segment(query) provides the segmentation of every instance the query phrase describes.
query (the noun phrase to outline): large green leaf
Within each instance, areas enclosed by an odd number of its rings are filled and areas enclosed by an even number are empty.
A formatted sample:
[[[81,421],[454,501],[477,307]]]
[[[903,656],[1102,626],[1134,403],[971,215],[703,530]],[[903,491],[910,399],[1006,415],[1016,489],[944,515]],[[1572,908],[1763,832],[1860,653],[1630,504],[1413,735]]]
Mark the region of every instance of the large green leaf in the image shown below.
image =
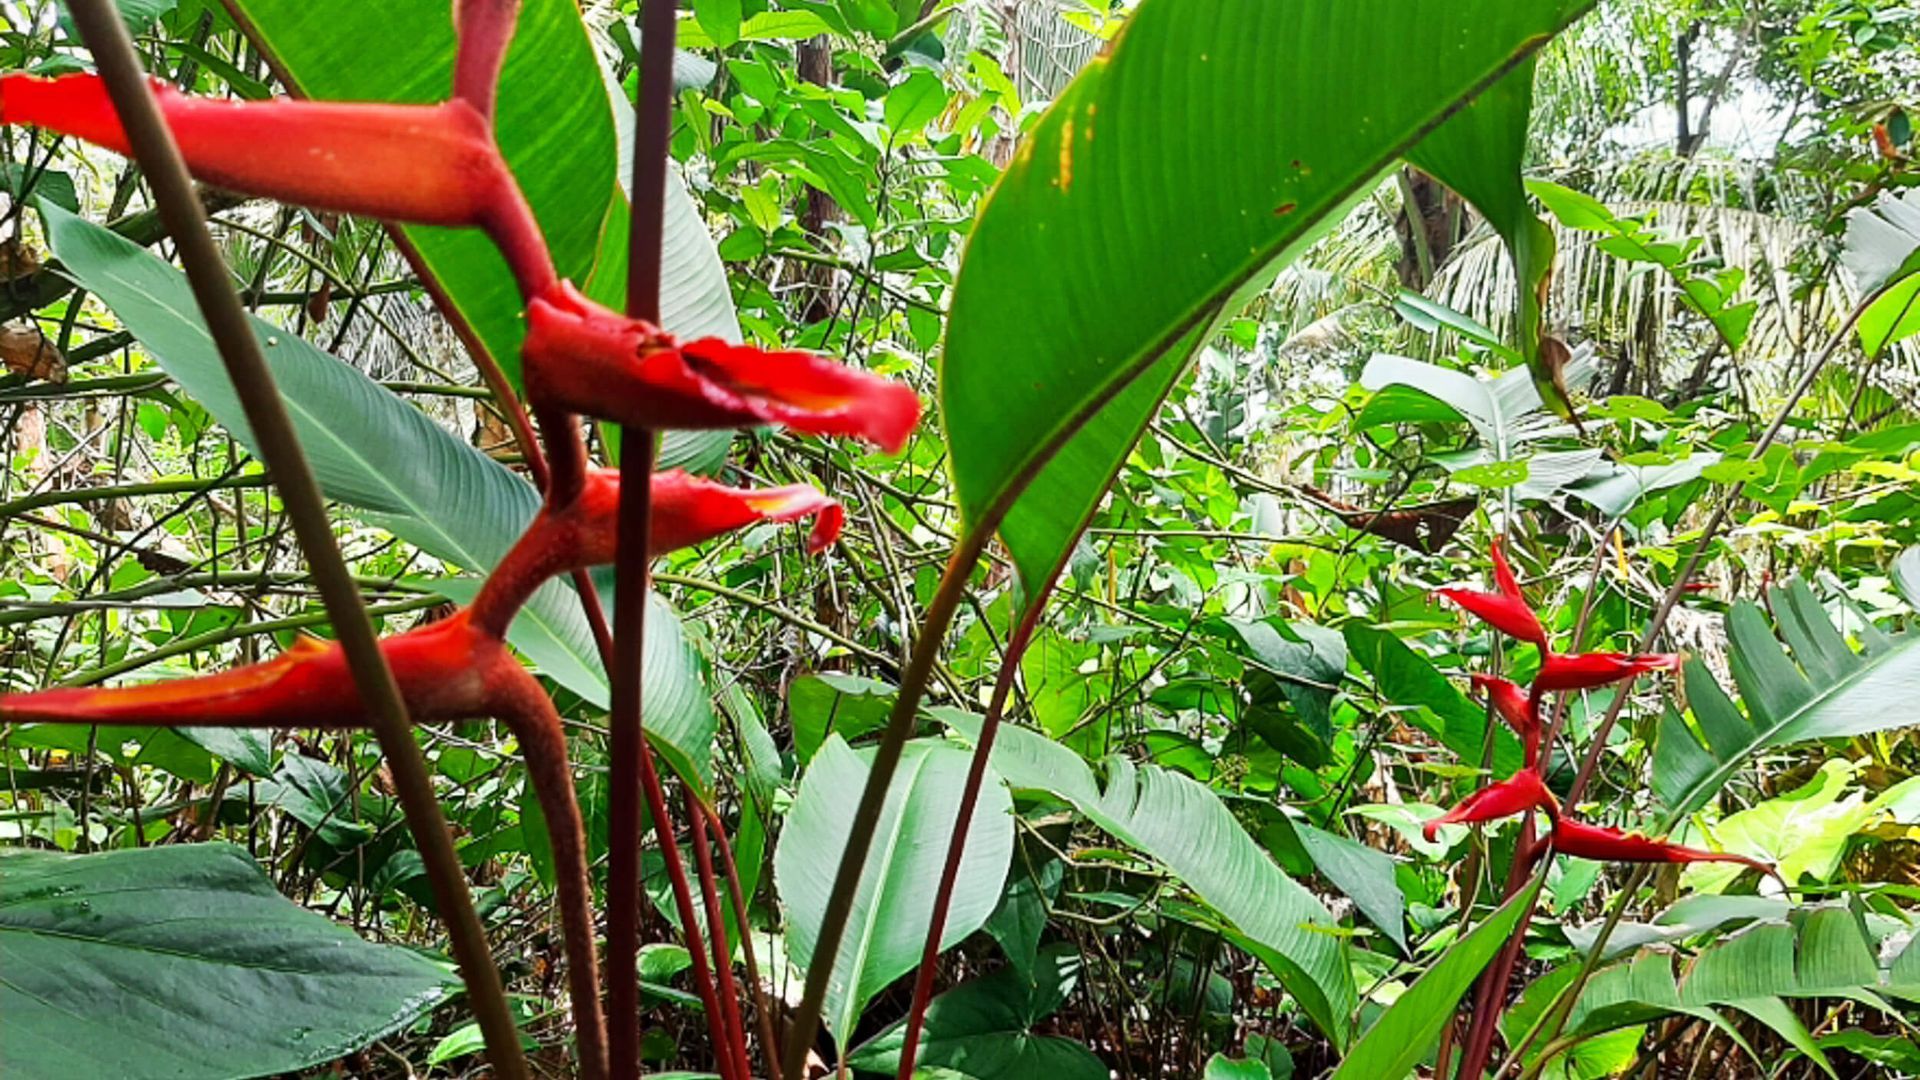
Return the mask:
[[[153,1078],[191,1076],[249,1077],[299,1071],[337,1059],[412,1022],[457,985],[450,967],[410,950],[364,942],[347,929],[284,899],[242,849],[224,844],[170,846],[79,856],[12,849],[0,850],[0,1012],[0,1073],[12,1080],[66,1080],[73,1077]]]
[[[1459,111],[1407,153],[1408,161],[1441,181],[1474,206],[1503,239],[1515,267],[1518,347],[1527,364],[1539,398],[1555,415],[1571,416],[1571,404],[1565,400],[1560,374],[1542,358],[1545,291],[1553,268],[1556,246],[1553,231],[1532,212],[1521,173],[1533,100],[1534,64],[1531,57]]]
[[[1631,959],[1600,970],[1587,984],[1567,1020],[1565,1034],[1588,1036],[1677,1014],[1710,1018],[1717,1007],[1733,1007],[1760,1020],[1804,1051],[1811,1043],[1799,1021],[1781,1003],[1782,998],[1845,998],[1890,1011],[1887,999],[1920,1000],[1920,953],[1910,944],[1884,969],[1857,916],[1844,908],[1828,907],[1805,912],[1792,923],[1758,924],[1702,951],[1676,979],[1672,953],[1658,949],[1642,950]],[[1521,1000],[1522,1016],[1540,1012],[1545,998],[1558,995],[1572,980],[1548,975]],[[1826,1065],[1816,1050],[1808,1056]]]
[[[595,299],[618,306],[623,301],[630,209],[623,187],[631,109],[602,73],[596,51],[573,0],[526,0],[501,78],[495,133],[541,225],[561,276],[576,281]],[[225,0],[226,5],[289,88],[302,97],[430,103],[449,94],[455,42],[448,3],[438,0],[377,4],[317,4],[307,0]],[[503,259],[479,231],[406,225],[398,230],[418,255],[419,268],[437,283],[449,318],[465,324],[517,385],[524,324],[517,289]],[[686,337],[717,336],[741,339],[726,275],[704,221],[676,175],[667,190],[660,320],[666,329]],[[670,464],[711,464],[714,447],[726,445],[726,433],[674,433],[667,437],[661,460]]]
[[[319,484],[328,497],[354,507],[370,520],[442,560],[477,572],[493,568],[531,521],[540,501],[531,486],[357,370],[285,330],[255,318],[253,325]],[[253,439],[223,363],[199,313],[184,274],[128,240],[59,209],[43,205],[50,242],[68,274],[104,301],[176,382],[250,448]],[[650,730],[671,742],[675,770],[695,779],[705,777],[714,719],[703,687],[689,660],[676,617],[660,603],[650,621],[645,685]],[[509,639],[555,680],[598,705],[607,701],[607,682],[577,598],[568,585],[554,582],[539,590],[510,628]],[[453,599],[470,600],[473,588],[451,581],[435,587]]]
[[[1411,1073],[1451,1017],[1462,994],[1508,940],[1523,913],[1529,911],[1541,880],[1536,880],[1455,944],[1379,1017],[1346,1054],[1331,1080],[1400,1080]]]
[[[934,896],[929,884],[939,880],[971,756],[933,740],[909,742],[879,819],[872,856],[866,862],[826,996],[825,1022],[844,1048],[867,1002],[897,977],[917,967],[930,925]],[[775,882],[788,918],[787,944],[796,967],[804,971],[810,963],[854,810],[867,781],[871,754],[854,751],[836,734],[823,743],[804,776],[775,854]],[[1013,827],[1011,800],[1002,784],[988,783],[976,807],[940,947],[951,948],[983,925],[998,903],[1012,857]]]
[[[1057,1080],[1107,1080],[1109,1069],[1086,1046],[1067,1038],[1034,1034],[1033,1026],[1053,1013],[1072,991],[1079,977],[1080,955],[1072,945],[1059,942],[1041,951],[1030,981],[1012,966],[961,984],[935,997],[929,1004],[915,1069],[947,1068],[979,1080],[1030,1080],[1036,1076]],[[903,1018],[849,1054],[848,1062],[856,1069],[894,1075],[898,1070],[906,1024]]]
[[[1590,0],[1351,0],[1335,5],[1305,0],[1147,1],[1135,10],[1109,54],[1091,63],[1032,130],[975,224],[956,287],[940,387],[963,516],[974,533],[999,527],[1033,599],[1056,571],[1124,456],[1214,319],[1264,282],[1264,276],[1466,97],[1491,85],[1588,6]]]
[[[1900,340],[1920,332],[1920,195],[1910,191],[1898,197],[1884,191],[1873,206],[1857,208],[1848,215],[1843,260],[1863,294],[1882,293],[1861,316],[1857,329],[1865,352],[1871,355]]]
[[[1689,661],[1684,671],[1686,696],[1699,729],[1697,734],[1678,713],[1668,711],[1658,727],[1652,776],[1654,792],[1667,810],[1664,828],[1669,829],[1708,801],[1754,754],[1795,741],[1866,734],[1913,724],[1910,706],[1920,692],[1920,639],[1910,634],[1892,638],[1869,628],[1865,652],[1855,653],[1806,584],[1797,579],[1770,591],[1771,607],[1778,617],[1778,642],[1759,608],[1749,602],[1737,603],[1727,617],[1732,673],[1747,711],[1743,714],[1700,660]]]
[[[1479,762],[1488,732],[1487,709],[1471,701],[1427,659],[1392,632],[1354,620],[1341,629],[1358,666],[1373,676],[1378,693],[1396,705],[1424,708],[1405,715],[1407,720],[1436,737],[1463,760]],[[1518,737],[1503,725],[1494,725],[1494,774],[1505,777],[1520,767],[1524,756]],[[1426,717],[1430,714],[1438,719],[1437,725]]]
[[[1114,756],[1103,761],[1107,781],[1103,790],[1091,767],[1072,750],[1029,730],[1003,725],[995,743],[991,762],[1012,788],[1044,791],[1068,802],[1100,828],[1163,863],[1201,899],[1235,926],[1244,944],[1274,970],[1317,1025],[1337,1042],[1343,1042],[1357,998],[1346,949],[1335,920],[1318,899],[1279,868],[1212,790],[1180,774]],[[980,717],[950,709],[939,709],[940,718],[970,739],[978,737]]]

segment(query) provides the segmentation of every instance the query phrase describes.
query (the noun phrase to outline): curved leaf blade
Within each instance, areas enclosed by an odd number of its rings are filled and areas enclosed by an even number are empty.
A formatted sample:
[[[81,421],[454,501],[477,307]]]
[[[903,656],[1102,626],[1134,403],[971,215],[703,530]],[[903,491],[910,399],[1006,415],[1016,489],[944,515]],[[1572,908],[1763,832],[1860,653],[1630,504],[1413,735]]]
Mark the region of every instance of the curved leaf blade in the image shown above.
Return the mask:
[[[908,744],[879,819],[872,856],[864,866],[847,931],[834,962],[824,1015],[828,1027],[844,1049],[867,1002],[884,987],[918,965],[931,920],[934,895],[926,885],[940,876],[971,757],[954,747],[923,739]],[[805,970],[810,962],[856,805],[867,780],[871,754],[854,751],[836,734],[823,744],[806,772],[774,857],[775,882],[789,919],[787,946],[797,968]],[[966,849],[940,946],[949,949],[983,925],[997,905],[1013,854],[1012,802],[1003,784],[984,786],[967,837]]]
[[[1109,55],[1089,65],[1031,132],[976,223],[956,286],[941,389],[962,513],[973,532],[1001,528],[1032,599],[1052,577],[1124,456],[1215,317],[1443,117],[1457,101],[1487,87],[1588,6],[1587,0],[1452,3],[1363,0],[1330,6],[1298,0],[1236,0],[1206,5],[1149,0],[1136,10]],[[1261,117],[1262,131],[1249,138],[1248,117]],[[1031,481],[1031,497],[1012,500]]]

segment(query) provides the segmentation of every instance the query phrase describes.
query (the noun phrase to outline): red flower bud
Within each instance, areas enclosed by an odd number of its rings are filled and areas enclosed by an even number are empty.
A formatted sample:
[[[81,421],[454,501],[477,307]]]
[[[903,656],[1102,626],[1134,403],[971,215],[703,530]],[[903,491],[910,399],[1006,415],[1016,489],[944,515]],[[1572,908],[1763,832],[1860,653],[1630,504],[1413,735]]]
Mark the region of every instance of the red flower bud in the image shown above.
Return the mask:
[[[528,296],[549,290],[557,276],[530,210],[497,148],[488,116],[472,103],[459,98],[431,106],[279,100],[255,102],[187,97],[156,81],[154,95],[192,175],[217,186],[310,207],[413,223],[486,228],[500,247]],[[98,76],[74,73],[49,79],[17,73],[0,77],[0,124],[36,125],[89,141],[123,154],[130,153],[126,134]]]
[[[1644,654],[1636,655],[1613,652],[1562,654],[1547,654],[1532,685],[1536,692],[1591,689],[1630,679],[1655,670],[1677,668],[1683,658],[1678,654]]]
[[[1449,824],[1486,822],[1512,816],[1539,808],[1553,814],[1557,812],[1557,802],[1535,769],[1523,768],[1508,780],[1487,787],[1475,792],[1441,817],[1430,820],[1423,825],[1423,834],[1430,843],[1436,839],[1440,827]]]
[[[1555,822],[1552,834],[1553,849],[1562,854],[1597,861],[1676,863],[1709,862],[1733,862],[1748,866],[1775,877],[1779,876],[1774,867],[1759,860],[1732,853],[1720,853],[1652,840],[1641,834],[1590,825],[1562,817]]]
[[[529,304],[524,370],[529,397],[538,405],[652,429],[717,429],[777,423],[810,434],[858,437],[896,453],[904,446],[919,418],[919,401],[912,389],[806,352],[770,352],[709,338],[683,344],[647,322],[631,319],[592,302],[565,282]]]

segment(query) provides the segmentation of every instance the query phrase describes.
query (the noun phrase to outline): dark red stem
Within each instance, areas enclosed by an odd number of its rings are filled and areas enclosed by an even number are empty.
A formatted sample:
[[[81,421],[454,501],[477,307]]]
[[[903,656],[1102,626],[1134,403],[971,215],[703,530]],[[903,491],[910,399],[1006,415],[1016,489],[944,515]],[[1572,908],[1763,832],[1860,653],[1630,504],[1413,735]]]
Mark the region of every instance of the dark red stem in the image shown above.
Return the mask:
[[[1469,1030],[1463,1048],[1459,1077],[1479,1078],[1490,1055],[1499,1020],[1504,1010],[1504,995],[1522,948],[1536,905],[1528,905],[1512,935],[1482,975],[1477,986]],[[1513,897],[1524,887],[1537,855],[1544,842],[1536,839],[1536,817],[1528,814],[1517,837],[1502,902]]]
[[[609,838],[609,1001],[615,1024],[612,1048],[616,1080],[639,1074],[638,977],[641,818],[638,796],[643,788],[681,911],[689,949],[721,1063],[727,1062],[711,973],[707,971],[683,865],[678,858],[662,790],[644,742],[642,688],[645,613],[648,605],[648,545],[655,432],[623,425],[620,462],[622,494],[618,522],[613,656],[608,668],[611,681]],[[646,0],[642,14],[643,36],[632,165],[632,214],[628,253],[627,315],[657,323],[670,117],[672,52],[676,34],[674,0]]]
[[[898,1080],[912,1080],[920,1037],[931,998],[940,946],[969,833],[1004,708],[1019,671],[1020,662],[1045,605],[1048,592],[1044,590],[1034,600],[1009,639],[985,713],[956,816],[917,975],[901,1053]]]
[[[750,898],[745,895],[730,842],[718,814],[713,814],[710,822],[719,850],[735,920],[741,934],[742,953],[769,1070],[768,1077],[777,1077],[779,1072],[779,1045],[774,1026],[774,1018],[766,997],[754,948],[748,912]]]
[[[716,989],[727,1038],[725,1044],[716,1047],[716,1055],[731,1060],[733,1074],[741,1080],[750,1080],[751,1075],[737,989],[733,980],[732,955],[715,874],[709,839],[709,819],[690,788],[685,790],[685,801],[690,823],[694,855],[700,883],[717,984]]]

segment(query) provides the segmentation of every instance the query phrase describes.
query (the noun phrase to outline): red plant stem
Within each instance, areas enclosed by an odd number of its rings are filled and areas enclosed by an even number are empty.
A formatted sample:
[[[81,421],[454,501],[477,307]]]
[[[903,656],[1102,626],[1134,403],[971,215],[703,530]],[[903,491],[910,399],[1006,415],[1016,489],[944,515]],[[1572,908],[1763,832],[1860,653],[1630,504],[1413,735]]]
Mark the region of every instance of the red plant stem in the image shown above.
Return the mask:
[[[955,820],[916,979],[901,1052],[898,1080],[910,1080],[914,1073],[919,1042],[932,992],[941,940],[947,920],[972,821],[1003,712],[1019,670],[1021,660],[1046,604],[1048,589],[1043,589],[1029,606],[1008,642],[982,723]]]
[[[147,176],[157,208],[174,240],[198,301],[259,446],[259,455],[273,474],[363,700],[367,702],[407,821],[415,837],[494,1067],[501,1077],[522,1080],[528,1072],[497,969],[493,965],[483,927],[473,907],[462,870],[397,685],[382,656],[371,621],[333,537],[322,496],[212,237],[185,165],[154,100],[118,11],[108,0],[74,0],[68,5],[74,23],[95,59],[136,160]]]
[[[693,905],[686,871],[673,831],[673,827],[650,747],[643,743],[640,778],[672,888],[676,911],[684,929],[683,937],[691,958],[691,970],[709,1022],[710,1035],[717,1047],[724,1043],[717,1026],[716,995],[703,950],[702,937]],[[604,667],[612,668],[614,639],[591,579],[584,570],[575,571],[575,582],[581,591],[582,606]],[[638,1023],[637,1001],[638,985],[636,964],[635,979],[635,1031]],[[608,978],[610,986],[615,977],[610,971]],[[615,1018],[611,1024],[616,1030],[619,1022]]]
[[[585,1080],[603,1080],[608,1072],[607,1024],[601,1005],[594,930],[595,922],[583,824],[570,770],[567,742],[556,710],[537,680],[516,661],[507,658],[495,678],[504,684],[490,687],[494,714],[505,718],[527,761],[529,780],[545,817],[555,865],[555,884],[568,971],[569,996],[576,1029],[580,1076]]]
[[[619,508],[613,646],[608,668],[611,683],[608,898],[609,1012],[615,1019],[611,1043],[614,1074],[617,1079],[639,1074],[639,996],[637,963],[640,941],[642,815],[640,798],[646,758],[642,706],[645,613],[648,605],[647,538],[650,529],[651,491],[647,478],[652,469],[655,441],[650,431],[622,443],[622,496]],[[664,852],[673,846],[671,831],[658,820],[664,812],[664,800],[652,807]],[[701,964],[699,947],[690,946],[697,969]]]
[[[779,1043],[775,1032],[773,1015],[763,987],[752,938],[751,925],[748,918],[749,898],[744,893],[735,859],[727,833],[717,814],[712,814],[711,827],[718,846],[737,927],[741,934],[742,953],[760,1030],[760,1035],[769,1070],[768,1077],[777,1077],[779,1072]]]
[[[728,1038],[725,1045],[716,1048],[716,1053],[731,1057],[734,1076],[748,1080],[751,1075],[737,989],[732,974],[732,953],[717,885],[709,840],[709,818],[689,787],[683,791],[691,828],[691,838],[699,877],[714,968],[717,978],[716,991]]]
[[[611,662],[609,853],[609,1000],[616,1022],[613,1057],[616,1080],[639,1074],[638,973],[641,819],[638,795],[643,786],[682,915],[689,948],[723,1074],[731,1073],[711,975],[706,971],[683,864],[679,862],[664,798],[644,741],[642,687],[645,612],[648,606],[648,544],[651,510],[651,478],[656,452],[655,432],[623,425],[620,462],[622,494],[618,519],[613,655]],[[670,131],[671,70],[676,14],[674,0],[645,0],[641,17],[643,38],[636,106],[636,134],[631,165],[633,202],[628,252],[627,315],[652,322],[658,321],[666,173]]]
[[[1480,1077],[1490,1052],[1504,1004],[1505,989],[1523,946],[1526,932],[1534,909],[1529,906],[1510,938],[1502,947],[1492,964],[1482,974],[1476,991],[1469,1031],[1463,1047],[1459,1077]],[[1530,813],[1522,825],[1516,840],[1503,900],[1510,899],[1524,887],[1536,854],[1536,819]]]

